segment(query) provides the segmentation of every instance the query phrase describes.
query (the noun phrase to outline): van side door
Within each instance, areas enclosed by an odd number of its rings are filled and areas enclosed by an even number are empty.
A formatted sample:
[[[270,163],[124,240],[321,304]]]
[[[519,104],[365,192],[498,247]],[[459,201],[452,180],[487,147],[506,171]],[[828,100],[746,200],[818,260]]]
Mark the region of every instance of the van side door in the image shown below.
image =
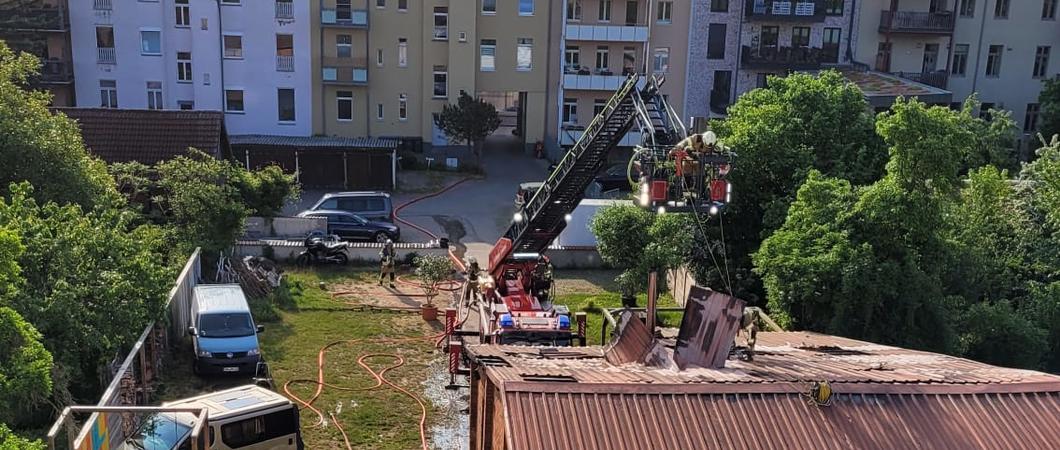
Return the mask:
[[[299,427],[298,416],[294,406],[290,405],[277,410],[263,413],[259,412],[252,416],[242,418],[220,425],[221,443],[223,447],[214,443],[213,448],[256,450],[294,450],[298,448],[299,434]]]

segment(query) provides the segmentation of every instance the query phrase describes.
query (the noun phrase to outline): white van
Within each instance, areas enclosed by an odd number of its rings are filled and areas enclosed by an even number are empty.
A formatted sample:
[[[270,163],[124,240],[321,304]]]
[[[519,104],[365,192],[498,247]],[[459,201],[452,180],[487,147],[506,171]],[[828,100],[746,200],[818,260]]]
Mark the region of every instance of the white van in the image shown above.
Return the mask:
[[[208,412],[208,430],[206,439],[211,450],[304,450],[304,444],[301,437],[298,408],[286,397],[258,386],[248,385],[177,401],[164,403],[163,407],[206,408]],[[191,450],[191,431],[195,424],[195,415],[188,413],[156,413],[147,417],[133,435],[118,450]]]

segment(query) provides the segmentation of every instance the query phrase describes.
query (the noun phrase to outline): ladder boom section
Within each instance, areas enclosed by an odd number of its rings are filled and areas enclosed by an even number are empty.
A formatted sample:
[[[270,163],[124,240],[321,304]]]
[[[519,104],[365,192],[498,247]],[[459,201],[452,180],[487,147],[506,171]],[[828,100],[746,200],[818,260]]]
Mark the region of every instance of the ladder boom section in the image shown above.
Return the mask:
[[[661,79],[648,78],[643,89],[638,89],[640,75],[630,75],[596,116],[578,140],[566,154],[542,186],[523,207],[516,219],[498,242],[490,256],[491,271],[498,270],[502,262],[515,253],[542,253],[566,226],[566,216],[570,214],[584,196],[584,192],[604,164],[611,149],[616,147],[637,121],[644,121],[643,103],[655,101]]]

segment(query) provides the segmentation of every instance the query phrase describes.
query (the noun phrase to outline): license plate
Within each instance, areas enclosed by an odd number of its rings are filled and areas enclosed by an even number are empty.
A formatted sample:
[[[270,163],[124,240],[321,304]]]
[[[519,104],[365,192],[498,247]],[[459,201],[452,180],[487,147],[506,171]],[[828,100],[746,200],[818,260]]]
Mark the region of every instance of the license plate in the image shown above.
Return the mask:
[[[221,370],[223,370],[223,372],[236,372],[240,369],[237,367],[225,367]]]

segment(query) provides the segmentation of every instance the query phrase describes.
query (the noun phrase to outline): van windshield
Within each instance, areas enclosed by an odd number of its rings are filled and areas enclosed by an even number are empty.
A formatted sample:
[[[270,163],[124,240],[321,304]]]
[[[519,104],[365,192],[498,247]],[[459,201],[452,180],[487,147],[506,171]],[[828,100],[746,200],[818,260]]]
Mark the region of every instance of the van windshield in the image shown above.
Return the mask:
[[[256,334],[252,323],[249,313],[218,313],[216,314],[207,314],[200,316],[199,325],[199,335],[205,337],[232,337],[248,336]]]
[[[130,437],[123,448],[134,450],[172,450],[180,440],[190,432],[191,427],[163,414],[156,414],[147,418],[134,435]]]

